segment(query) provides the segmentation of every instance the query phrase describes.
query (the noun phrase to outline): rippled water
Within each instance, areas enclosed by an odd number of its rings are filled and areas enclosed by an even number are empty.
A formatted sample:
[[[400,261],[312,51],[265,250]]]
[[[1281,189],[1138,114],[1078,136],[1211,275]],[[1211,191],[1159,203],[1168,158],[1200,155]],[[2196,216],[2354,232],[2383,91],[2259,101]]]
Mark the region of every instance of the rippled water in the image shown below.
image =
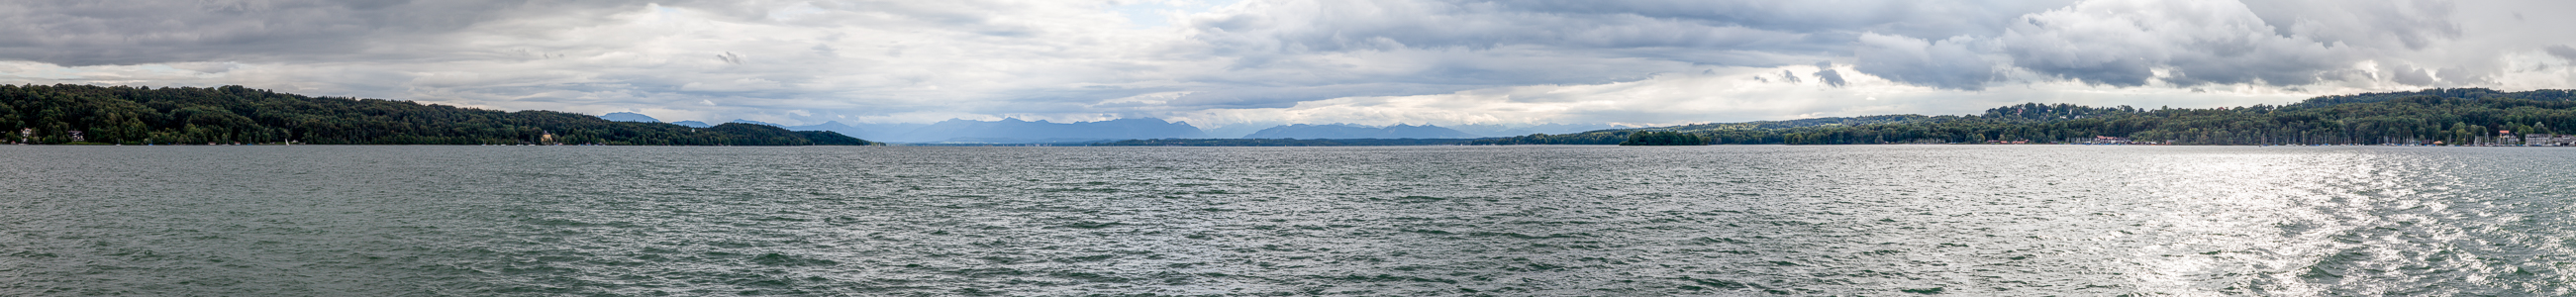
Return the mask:
[[[0,295],[1126,295],[1994,295],[2571,295],[2576,149],[2528,148],[1973,146],[1894,146],[1161,148],[272,146],[264,147],[0,147]]]

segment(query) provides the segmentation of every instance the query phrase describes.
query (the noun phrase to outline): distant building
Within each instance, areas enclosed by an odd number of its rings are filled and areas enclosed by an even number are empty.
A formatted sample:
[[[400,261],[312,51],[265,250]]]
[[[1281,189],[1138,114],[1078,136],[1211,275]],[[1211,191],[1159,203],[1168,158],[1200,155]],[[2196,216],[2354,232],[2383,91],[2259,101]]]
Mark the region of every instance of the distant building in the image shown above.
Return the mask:
[[[2066,143],[2075,144],[2130,144],[2134,143],[2130,139],[2122,137],[2097,136],[2092,138],[2069,138]]]
[[[2526,134],[2522,137],[2524,145],[2539,146],[2567,146],[2576,145],[2576,135],[2562,134]]]
[[[72,142],[84,142],[85,138],[84,131],[78,130],[71,130],[66,132]]]

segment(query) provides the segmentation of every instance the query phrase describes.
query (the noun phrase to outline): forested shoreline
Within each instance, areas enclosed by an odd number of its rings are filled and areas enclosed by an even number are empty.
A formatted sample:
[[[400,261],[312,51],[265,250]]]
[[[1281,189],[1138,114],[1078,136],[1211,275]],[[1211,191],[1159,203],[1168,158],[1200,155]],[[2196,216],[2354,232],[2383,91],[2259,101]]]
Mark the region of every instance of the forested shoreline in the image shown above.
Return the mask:
[[[589,144],[617,145],[867,145],[871,142],[827,131],[789,131],[778,127],[730,123],[707,128],[695,128],[663,123],[613,122],[589,115],[549,111],[502,111],[391,100],[304,96],[236,86],[163,88],[77,85],[0,85],[0,143],[67,144],[234,144],[279,143],[314,144],[437,145]]]
[[[1879,144],[1916,143],[2059,143],[2102,136],[2125,138],[2139,142],[2196,145],[2396,144],[2461,144],[2508,134],[2576,133],[2576,101],[2576,95],[2567,90],[2504,92],[2479,88],[2463,88],[2316,97],[2295,104],[2197,109],[2177,108],[2094,107],[2065,104],[2023,104],[1990,109],[1979,115],[1939,116],[1898,115],[1690,125],[1653,128],[1606,130],[1554,135],[1541,134],[1469,141],[1477,145],[1555,144],[1618,144],[1631,141],[1634,133],[1678,132],[1697,136],[1706,144]]]

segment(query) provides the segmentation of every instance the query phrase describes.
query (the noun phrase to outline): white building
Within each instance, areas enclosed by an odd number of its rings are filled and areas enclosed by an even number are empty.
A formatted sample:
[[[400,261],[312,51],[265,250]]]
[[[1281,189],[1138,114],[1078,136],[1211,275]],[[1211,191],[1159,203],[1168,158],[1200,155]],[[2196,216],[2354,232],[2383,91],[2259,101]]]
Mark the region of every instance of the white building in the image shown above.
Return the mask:
[[[2523,140],[2525,145],[2540,146],[2567,146],[2576,145],[2576,135],[2562,134],[2525,134]]]

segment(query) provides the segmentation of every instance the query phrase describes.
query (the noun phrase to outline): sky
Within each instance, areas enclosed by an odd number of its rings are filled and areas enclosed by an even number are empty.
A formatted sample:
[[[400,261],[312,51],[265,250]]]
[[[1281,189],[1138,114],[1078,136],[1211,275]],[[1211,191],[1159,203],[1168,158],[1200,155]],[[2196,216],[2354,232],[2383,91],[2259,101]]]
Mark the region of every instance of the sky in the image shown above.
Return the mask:
[[[507,110],[549,110],[584,113],[639,112],[667,121],[744,119],[794,125],[823,123],[924,123],[950,119],[1086,121],[1147,117],[1187,122],[1204,128],[1292,123],[1469,124],[1609,123],[1647,126],[1888,114],[1966,114],[2022,102],[2193,108],[2286,103],[2321,95],[2468,87],[2520,90],[2576,88],[2574,1],[2292,0],[1870,1],[1601,0],[1597,1],[1287,0],[600,1],[580,0],[303,1],[295,0],[28,0],[0,3],[0,83],[129,85],[158,87],[239,85],[307,95],[390,99]]]

